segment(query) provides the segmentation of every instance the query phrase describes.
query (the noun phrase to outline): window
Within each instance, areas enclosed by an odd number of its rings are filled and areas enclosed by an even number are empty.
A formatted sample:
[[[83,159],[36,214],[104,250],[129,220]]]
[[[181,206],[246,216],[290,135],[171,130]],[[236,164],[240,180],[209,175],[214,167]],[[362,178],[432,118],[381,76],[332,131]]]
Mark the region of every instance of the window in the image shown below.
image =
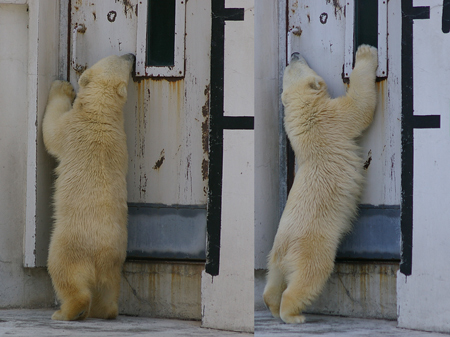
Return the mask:
[[[139,1],[138,14],[137,49],[136,56],[136,76],[163,77],[184,77],[185,37],[185,0],[147,0],[149,1]]]
[[[354,63],[354,56],[359,45],[364,44],[368,44],[378,48],[378,61],[377,78],[383,78],[387,77],[387,0],[347,0],[346,7],[346,12],[345,51],[344,76],[346,79],[350,76]]]

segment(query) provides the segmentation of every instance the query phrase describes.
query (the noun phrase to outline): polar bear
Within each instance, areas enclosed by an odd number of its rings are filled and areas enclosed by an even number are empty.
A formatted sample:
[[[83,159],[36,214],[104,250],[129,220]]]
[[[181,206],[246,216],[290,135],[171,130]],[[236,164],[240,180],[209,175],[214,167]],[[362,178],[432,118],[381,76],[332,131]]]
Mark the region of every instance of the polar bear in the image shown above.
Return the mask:
[[[297,159],[299,167],[283,213],[281,218],[272,249],[269,255],[267,282],[264,292],[264,300],[274,317],[280,317],[285,323],[303,323],[305,318],[301,313],[321,291],[334,267],[334,261],[339,242],[343,235],[350,230],[352,220],[355,216],[363,182],[363,159],[358,155],[359,149],[355,140],[372,121],[377,99],[376,85],[377,49],[363,44],[357,50],[354,69],[350,78],[350,84],[346,95],[335,99],[330,98],[324,80],[315,73],[298,53],[293,53],[291,62],[284,71],[282,100],[285,110],[284,122],[286,131]]]
[[[92,317],[108,319],[116,318],[118,311],[118,301],[122,266],[126,257],[127,235],[127,199],[126,178],[128,159],[123,116],[122,110],[127,98],[127,87],[134,62],[134,55],[128,54],[121,57],[111,56],[104,58],[83,73],[79,80],[79,92],[72,104],[75,94],[70,83],[63,81],[55,81],[51,87],[43,123],[43,131],[44,143],[49,153],[57,159],[55,190],[54,195],[54,225],[49,249],[48,268],[57,296],[62,303],[61,308],[53,314],[52,319],[59,320],[77,320]]]

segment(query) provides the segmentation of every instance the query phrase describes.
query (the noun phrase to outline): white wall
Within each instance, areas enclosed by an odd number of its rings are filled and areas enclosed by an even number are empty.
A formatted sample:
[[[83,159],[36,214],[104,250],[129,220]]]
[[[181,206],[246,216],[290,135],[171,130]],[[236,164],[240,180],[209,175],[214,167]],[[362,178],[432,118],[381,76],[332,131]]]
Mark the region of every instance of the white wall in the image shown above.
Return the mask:
[[[213,277],[204,272],[202,276],[202,326],[206,327],[239,331],[253,331],[254,326],[253,297],[253,279],[254,215],[254,130],[224,130],[223,149],[223,177],[220,262],[219,275]],[[254,28],[254,0],[244,1],[225,1],[225,8],[245,8],[244,21],[227,21],[225,26],[224,93],[224,116],[254,116],[253,98],[254,88],[254,70],[253,66],[254,54],[253,36]]]
[[[400,273],[398,275],[398,322],[400,327],[443,332],[450,332],[450,269],[448,261],[450,254],[450,228],[449,224],[450,214],[450,180],[448,174],[450,146],[450,120],[449,116],[450,102],[450,69],[448,65],[448,52],[450,48],[449,34],[443,34],[441,29],[442,11],[442,0],[423,1],[414,1],[414,6],[430,6],[430,19],[414,21],[413,63],[414,91],[414,115],[441,115],[441,129],[415,129],[414,134],[413,231],[412,274],[407,277]]]
[[[23,248],[25,221],[25,213],[27,198],[27,168],[28,110],[37,102],[28,100],[33,94],[28,91],[30,78],[36,78],[37,72],[29,58],[29,38],[30,31],[27,27],[35,16],[34,7],[28,13],[27,5],[3,4],[0,8],[0,69],[1,76],[0,89],[0,177],[1,184],[0,198],[0,308],[15,307],[36,307],[51,306],[54,302],[53,290],[46,269],[42,268],[31,269],[23,268]],[[50,15],[57,7],[52,5],[46,9]],[[57,49],[47,51],[57,54]],[[42,89],[42,95],[46,95],[46,91]],[[46,106],[44,101],[40,106]]]
[[[255,269],[265,269],[267,256],[272,246],[274,237],[277,229],[280,216],[279,207],[279,131],[280,77],[280,62],[279,58],[278,9],[279,5],[277,1],[269,0],[258,0],[255,4],[255,55],[254,59],[255,77],[255,208]]]

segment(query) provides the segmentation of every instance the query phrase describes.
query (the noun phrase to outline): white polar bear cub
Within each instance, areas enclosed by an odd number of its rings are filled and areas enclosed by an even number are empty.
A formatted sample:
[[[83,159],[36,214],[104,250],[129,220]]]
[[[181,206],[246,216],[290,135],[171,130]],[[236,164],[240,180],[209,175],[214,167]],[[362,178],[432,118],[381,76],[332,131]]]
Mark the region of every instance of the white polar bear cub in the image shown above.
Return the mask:
[[[83,73],[79,80],[79,92],[72,106],[75,93],[70,83],[63,81],[56,81],[52,84],[43,123],[43,135],[46,148],[58,161],[54,198],[54,225],[49,249],[48,268],[57,296],[62,301],[61,309],[53,313],[52,320],[74,320],[92,317],[108,319],[115,318],[118,313],[118,301],[122,267],[126,257],[127,235],[127,197],[126,178],[128,159],[123,114],[123,107],[127,98],[127,87],[134,62],[134,55],[128,54],[121,57],[110,56],[101,60]]]
[[[301,313],[321,291],[334,267],[334,261],[339,242],[343,235],[350,230],[351,222],[355,216],[363,182],[363,161],[358,154],[359,148],[354,140],[371,124],[376,104],[376,85],[377,49],[366,45],[361,45],[356,54],[355,66],[350,78],[350,84],[346,95],[335,99],[330,98],[324,80],[315,73],[298,53],[293,53],[291,63],[284,71],[282,101],[285,108],[285,128],[295,153],[299,167],[283,213],[279,225],[272,249],[269,255],[267,283],[264,292],[264,300],[274,317],[280,317],[285,323],[303,323],[305,319]]]

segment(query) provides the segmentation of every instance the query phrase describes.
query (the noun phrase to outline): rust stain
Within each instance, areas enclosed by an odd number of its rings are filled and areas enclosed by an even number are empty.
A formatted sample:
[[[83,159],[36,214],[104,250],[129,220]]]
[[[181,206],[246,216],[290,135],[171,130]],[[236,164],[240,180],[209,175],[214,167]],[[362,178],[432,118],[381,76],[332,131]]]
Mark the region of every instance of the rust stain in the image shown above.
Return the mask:
[[[209,167],[209,163],[207,159],[203,158],[201,172],[202,170],[202,177],[203,181],[207,180],[208,179]]]
[[[383,111],[384,112],[385,103],[386,93],[386,85],[387,81],[384,77],[381,81],[377,81],[376,84],[377,84],[377,88],[378,94],[381,99],[381,103]]]
[[[151,80],[154,81],[159,81],[176,82],[182,81],[184,80],[183,78],[167,77],[152,77]]]
[[[158,159],[153,167],[154,170],[159,170],[159,169],[162,165],[165,159],[165,150],[163,149],[160,154],[160,158]]]
[[[206,154],[210,153],[209,152],[209,118],[207,117],[202,123],[202,142],[203,152]]]
[[[74,5],[75,10],[78,11],[82,5],[82,2],[84,1],[80,0],[76,0],[76,1]]]

